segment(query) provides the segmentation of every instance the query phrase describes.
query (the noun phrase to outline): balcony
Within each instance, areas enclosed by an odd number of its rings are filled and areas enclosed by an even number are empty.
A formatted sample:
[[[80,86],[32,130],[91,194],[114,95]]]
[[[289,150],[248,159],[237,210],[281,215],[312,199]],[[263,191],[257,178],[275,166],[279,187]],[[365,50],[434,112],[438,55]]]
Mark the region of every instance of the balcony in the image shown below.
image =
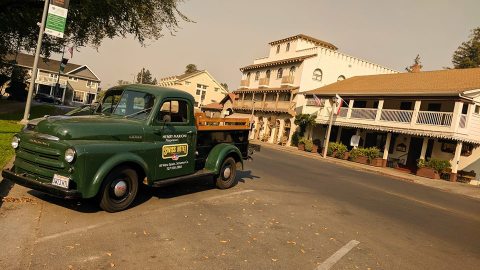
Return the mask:
[[[249,80],[241,80],[240,85],[240,89],[248,89],[250,84]]]
[[[285,101],[277,101],[279,102],[271,101],[255,101],[254,105],[255,111],[276,112],[283,112],[288,113],[294,115],[295,102]],[[234,109],[239,110],[252,111],[252,104],[253,104],[252,100],[244,100],[243,102],[241,100],[234,102]]]
[[[294,86],[294,76],[288,75],[290,76],[286,76],[282,77],[281,84],[281,85],[288,86]]]
[[[260,78],[259,83],[259,88],[266,87],[270,86],[269,85],[269,80],[271,79],[267,78]]]

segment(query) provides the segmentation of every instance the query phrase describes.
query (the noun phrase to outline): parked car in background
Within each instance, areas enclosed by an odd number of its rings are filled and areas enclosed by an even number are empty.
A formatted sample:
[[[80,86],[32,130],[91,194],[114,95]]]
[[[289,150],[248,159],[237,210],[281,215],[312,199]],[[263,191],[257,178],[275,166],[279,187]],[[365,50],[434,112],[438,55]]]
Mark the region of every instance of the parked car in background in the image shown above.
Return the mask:
[[[34,100],[38,102],[42,102],[51,103],[58,105],[61,104],[61,99],[59,98],[57,98],[51,95],[41,93],[37,93],[34,97]]]

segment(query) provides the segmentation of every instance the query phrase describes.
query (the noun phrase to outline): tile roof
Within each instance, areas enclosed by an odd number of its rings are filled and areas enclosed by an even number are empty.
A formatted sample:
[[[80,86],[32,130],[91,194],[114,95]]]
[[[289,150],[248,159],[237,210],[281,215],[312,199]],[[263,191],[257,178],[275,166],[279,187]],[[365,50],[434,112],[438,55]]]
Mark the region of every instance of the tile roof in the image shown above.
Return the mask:
[[[288,41],[298,39],[303,39],[314,43],[315,45],[320,46],[334,50],[336,50],[339,48],[334,45],[328,42],[323,41],[312,37],[307,35],[302,34],[298,34],[298,35],[293,36],[278,40],[270,42],[269,44],[272,45],[274,45]]]
[[[291,63],[301,62],[306,59],[317,56],[317,54],[309,54],[311,55],[307,55],[298,57],[284,59],[276,61],[268,62],[259,64],[255,64],[247,66],[240,68],[240,71],[244,71],[253,69],[271,66],[273,66]]]
[[[176,77],[179,81],[180,80],[196,75],[205,71],[206,70],[197,70],[197,71],[190,73],[185,73],[181,75],[177,75]]]
[[[203,109],[220,110],[224,109],[223,108],[223,105],[219,103],[209,103],[211,104],[207,104],[201,107]]]
[[[333,95],[337,94],[342,95],[420,95],[428,96],[435,95],[457,95],[469,90],[480,90],[480,68],[472,68],[470,69],[457,69],[447,70],[429,71],[414,73],[383,74],[379,75],[357,76],[316,89],[304,93],[306,94]]]
[[[39,69],[48,71],[57,73],[60,65],[60,61],[56,60],[48,59],[44,58],[40,58],[38,64]],[[33,67],[34,57],[33,55],[26,54],[22,53],[18,53],[16,60],[18,65],[21,66],[31,68]],[[67,73],[78,68],[84,66],[68,62],[63,73]],[[16,55],[12,54],[5,57],[7,61],[11,61],[15,60],[15,56]],[[98,78],[94,77],[89,77],[92,79],[98,80]]]

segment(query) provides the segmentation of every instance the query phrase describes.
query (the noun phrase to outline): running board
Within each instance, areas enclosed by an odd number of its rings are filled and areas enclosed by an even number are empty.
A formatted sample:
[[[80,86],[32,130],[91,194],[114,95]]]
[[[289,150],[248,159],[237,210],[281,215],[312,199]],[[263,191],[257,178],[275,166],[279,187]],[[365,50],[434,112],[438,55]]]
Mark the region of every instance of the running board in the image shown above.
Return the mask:
[[[189,175],[181,176],[157,181],[152,184],[153,187],[161,187],[165,186],[184,181],[189,180],[196,178],[210,176],[214,176],[214,172],[207,170],[201,170]]]

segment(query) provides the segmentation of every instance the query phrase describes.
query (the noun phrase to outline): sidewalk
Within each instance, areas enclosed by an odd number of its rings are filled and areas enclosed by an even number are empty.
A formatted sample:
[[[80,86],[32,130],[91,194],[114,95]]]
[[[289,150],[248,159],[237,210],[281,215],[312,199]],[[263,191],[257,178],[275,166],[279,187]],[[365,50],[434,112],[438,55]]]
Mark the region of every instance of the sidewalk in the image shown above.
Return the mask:
[[[358,170],[380,174],[426,186],[457,194],[463,195],[480,200],[480,187],[458,182],[450,182],[442,180],[435,180],[417,176],[399,171],[392,168],[375,167],[345,160],[338,159],[330,157],[324,158],[319,154],[311,153],[303,151],[299,151],[296,147],[286,147],[254,140],[253,143],[258,144],[264,147],[272,148],[277,150],[291,153],[297,155],[311,158],[344,166]]]

